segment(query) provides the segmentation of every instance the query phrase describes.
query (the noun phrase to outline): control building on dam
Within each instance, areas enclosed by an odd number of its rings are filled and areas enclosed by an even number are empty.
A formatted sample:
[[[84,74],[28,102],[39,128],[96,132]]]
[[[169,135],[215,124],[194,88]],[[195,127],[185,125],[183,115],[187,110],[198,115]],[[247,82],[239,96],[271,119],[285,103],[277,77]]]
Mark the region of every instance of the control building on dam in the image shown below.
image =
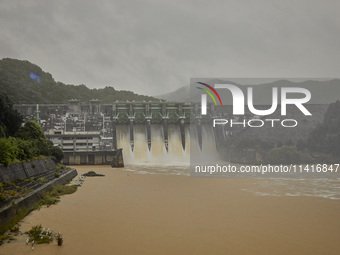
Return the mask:
[[[190,121],[195,121],[197,128],[198,139],[200,147],[202,146],[201,124],[204,120],[200,113],[199,105],[193,106],[195,110],[191,112],[191,103],[157,102],[118,102],[111,104],[103,104],[97,100],[92,100],[88,103],[83,103],[77,100],[69,100],[67,104],[36,104],[14,105],[15,109],[24,117],[24,121],[31,120],[37,120],[48,138],[56,145],[63,149],[65,156],[64,163],[67,164],[107,164],[112,159],[107,156],[109,151],[117,151],[121,146],[120,139],[123,139],[121,132],[123,129],[125,135],[124,140],[128,139],[130,150],[134,151],[138,137],[137,130],[144,132],[143,139],[150,151],[153,145],[152,133],[155,127],[158,127],[161,133],[162,141],[165,150],[168,151],[169,147],[169,133],[175,127],[179,137],[182,149],[185,150],[188,145],[188,133]],[[98,156],[85,156],[85,152],[92,153],[97,152]],[[77,159],[72,159],[72,155],[77,155]],[[209,116],[212,116],[209,111]]]

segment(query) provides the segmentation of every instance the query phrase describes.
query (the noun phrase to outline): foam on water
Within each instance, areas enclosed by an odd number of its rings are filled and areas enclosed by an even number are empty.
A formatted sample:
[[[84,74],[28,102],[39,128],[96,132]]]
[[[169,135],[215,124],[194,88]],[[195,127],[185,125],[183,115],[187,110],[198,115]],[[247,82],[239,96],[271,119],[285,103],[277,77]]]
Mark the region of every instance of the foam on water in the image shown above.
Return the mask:
[[[165,147],[163,127],[160,125],[151,125],[151,149],[149,150],[147,144],[146,125],[134,125],[134,150],[132,151],[130,145],[130,126],[119,125],[117,128],[117,143],[119,148],[123,148],[123,155],[125,163],[125,171],[133,172],[135,174],[183,175],[190,176],[190,152],[199,160],[201,156],[210,157],[212,161],[218,162],[215,141],[210,137],[214,137],[212,128],[202,126],[202,152],[200,149],[198,142],[196,130],[194,128],[191,133],[189,127],[185,127],[185,149],[183,149],[181,140],[180,129],[178,125],[168,125],[168,152]],[[309,196],[340,200],[340,179],[267,179],[257,180],[253,183],[257,184],[251,189],[244,190],[255,194],[259,196]]]
[[[297,197],[301,196],[316,197],[331,199],[336,200],[340,200],[340,179],[329,179],[324,178],[320,179],[279,179],[257,180],[254,188],[250,189],[244,189],[242,190],[254,193],[259,196],[290,196]]]

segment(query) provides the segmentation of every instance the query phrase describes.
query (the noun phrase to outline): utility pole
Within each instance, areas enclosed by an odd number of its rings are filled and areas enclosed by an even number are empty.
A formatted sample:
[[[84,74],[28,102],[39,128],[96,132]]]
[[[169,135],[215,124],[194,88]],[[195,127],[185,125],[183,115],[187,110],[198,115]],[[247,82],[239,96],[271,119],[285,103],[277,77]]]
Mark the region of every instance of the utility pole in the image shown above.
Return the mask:
[[[36,120],[38,124],[40,124],[39,111],[39,104],[37,104],[36,113]]]

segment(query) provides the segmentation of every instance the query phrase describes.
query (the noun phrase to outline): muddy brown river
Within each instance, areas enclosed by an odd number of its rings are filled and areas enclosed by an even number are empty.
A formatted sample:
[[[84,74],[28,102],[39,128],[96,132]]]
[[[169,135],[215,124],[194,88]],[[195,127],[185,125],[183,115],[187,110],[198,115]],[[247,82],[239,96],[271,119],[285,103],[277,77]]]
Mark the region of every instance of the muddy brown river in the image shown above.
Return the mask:
[[[64,243],[60,248],[55,242],[47,245],[36,245],[34,251],[25,243],[26,235],[18,236],[16,241],[0,247],[0,255],[37,254],[64,255],[75,254],[87,255],[100,254],[300,254],[340,254],[340,246],[339,242],[340,228],[339,214],[340,210],[340,200],[313,196],[285,196],[285,186],[276,185],[275,194],[270,196],[271,185],[264,186],[265,180],[244,179],[192,178],[180,167],[168,171],[157,167],[150,170],[147,166],[136,166],[123,169],[114,169],[108,166],[82,166],[77,168],[79,174],[92,170],[105,175],[105,177],[88,177],[76,193],[62,197],[60,203],[31,213],[22,221],[20,230],[23,232],[38,224],[64,234]]]

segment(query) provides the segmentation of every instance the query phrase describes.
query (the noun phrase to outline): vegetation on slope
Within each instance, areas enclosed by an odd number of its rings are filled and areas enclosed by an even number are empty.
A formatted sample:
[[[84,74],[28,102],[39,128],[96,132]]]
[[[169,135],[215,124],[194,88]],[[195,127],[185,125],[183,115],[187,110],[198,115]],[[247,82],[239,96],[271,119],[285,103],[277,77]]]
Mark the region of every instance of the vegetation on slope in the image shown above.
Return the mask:
[[[326,154],[336,158],[340,158],[340,128],[339,130],[340,124],[340,101],[336,101],[335,103],[331,103],[325,114],[323,123],[317,126],[315,130],[312,131],[308,139],[308,147],[310,151],[320,153]]]
[[[27,61],[16,60],[16,59],[5,58],[0,61],[0,91],[6,93],[11,100],[16,104],[33,103],[66,103],[67,100],[76,99],[83,102],[87,102],[93,99],[97,99],[104,103],[111,103],[118,100],[123,102],[127,100],[144,101],[160,101],[154,97],[139,95],[129,91],[117,91],[112,87],[108,86],[102,89],[90,89],[84,85],[65,85],[64,83],[55,81],[51,74],[45,72],[38,66]],[[39,82],[35,79],[30,78],[31,72],[40,77],[40,81]]]
[[[63,157],[63,153],[61,149],[57,147],[55,147],[51,141],[46,140],[45,136],[39,124],[34,121],[27,121],[24,126],[21,126],[22,122],[22,118],[18,112],[14,109],[12,104],[8,97],[4,94],[0,92],[0,164],[7,166],[11,164],[11,163],[29,161],[38,158],[51,156],[56,162],[60,162]]]
[[[336,101],[335,103],[330,104],[325,114],[323,123],[319,125],[311,132],[306,140],[299,139],[298,141],[289,140],[284,143],[280,142],[276,144],[270,142],[264,141],[259,138],[254,138],[240,135],[232,138],[225,145],[227,159],[233,162],[242,163],[263,163],[280,164],[303,163],[339,163],[340,155],[340,101]],[[255,155],[256,153],[261,156],[251,160],[246,156],[241,155]],[[248,162],[240,162],[245,159]],[[253,153],[248,154],[246,153],[252,151]]]
[[[63,157],[63,153],[61,149],[57,147],[55,147],[51,141],[46,140],[45,136],[38,123],[34,121],[28,121],[24,126],[20,128],[14,137],[0,138],[0,163],[6,166],[12,163],[30,161],[34,159],[45,157],[52,157],[56,162],[60,162]]]
[[[50,205],[58,203],[60,200],[60,196],[62,195],[71,194],[77,191],[77,185],[69,185],[71,186],[63,185],[55,185],[57,186],[53,186],[52,191],[45,193],[39,202],[38,201],[39,206],[45,205],[50,206]]]
[[[6,94],[2,93],[0,93],[0,138],[3,137],[13,136],[18,130],[20,127],[23,120],[21,115],[13,108],[13,105],[11,101]]]

